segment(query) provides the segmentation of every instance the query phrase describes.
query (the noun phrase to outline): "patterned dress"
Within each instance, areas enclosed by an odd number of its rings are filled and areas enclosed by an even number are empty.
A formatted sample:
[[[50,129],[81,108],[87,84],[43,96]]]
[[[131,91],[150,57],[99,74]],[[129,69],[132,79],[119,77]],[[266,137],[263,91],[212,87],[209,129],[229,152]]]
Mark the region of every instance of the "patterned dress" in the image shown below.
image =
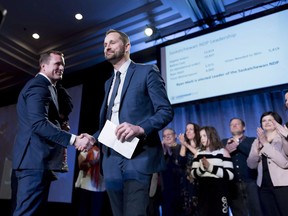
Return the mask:
[[[183,167],[184,171],[183,175],[181,179],[181,196],[183,203],[182,201],[183,216],[198,216],[198,182],[191,174],[192,167],[192,163],[194,159],[194,155],[191,151],[187,151],[185,156],[184,157],[179,155],[178,160],[179,165]]]

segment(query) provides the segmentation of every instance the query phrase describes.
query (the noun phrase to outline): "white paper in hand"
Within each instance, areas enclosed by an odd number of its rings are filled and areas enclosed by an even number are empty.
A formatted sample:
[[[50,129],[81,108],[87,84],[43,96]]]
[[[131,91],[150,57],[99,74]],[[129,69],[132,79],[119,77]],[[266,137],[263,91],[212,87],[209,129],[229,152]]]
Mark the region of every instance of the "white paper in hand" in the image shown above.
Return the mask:
[[[115,124],[108,120],[107,120],[98,138],[99,141],[103,144],[113,149],[125,157],[129,159],[131,159],[131,158],[136,147],[139,141],[140,140],[136,137],[130,141],[126,141],[122,143],[121,141],[117,140],[117,138],[115,134],[116,126]]]

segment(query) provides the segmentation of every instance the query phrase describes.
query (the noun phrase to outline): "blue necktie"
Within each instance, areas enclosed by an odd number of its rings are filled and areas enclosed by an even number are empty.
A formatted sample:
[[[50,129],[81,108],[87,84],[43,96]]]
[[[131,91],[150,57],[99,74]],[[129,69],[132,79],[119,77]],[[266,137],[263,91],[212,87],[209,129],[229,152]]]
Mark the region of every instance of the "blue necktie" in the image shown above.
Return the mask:
[[[106,118],[109,120],[111,119],[112,112],[112,108],[114,104],[114,101],[118,91],[118,89],[120,82],[120,76],[121,74],[118,70],[116,74],[116,79],[115,81],[113,90],[111,96],[109,103],[109,106],[108,106]]]

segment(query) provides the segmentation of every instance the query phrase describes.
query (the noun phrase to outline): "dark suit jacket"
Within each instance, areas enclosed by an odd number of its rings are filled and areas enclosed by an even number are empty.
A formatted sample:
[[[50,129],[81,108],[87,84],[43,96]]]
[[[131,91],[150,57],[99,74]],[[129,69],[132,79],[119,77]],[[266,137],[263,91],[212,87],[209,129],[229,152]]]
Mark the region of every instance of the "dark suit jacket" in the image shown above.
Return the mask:
[[[60,129],[58,108],[52,91],[53,91],[51,84],[43,75],[38,75],[27,83],[20,93],[18,99],[17,107],[18,121],[18,127],[13,150],[13,169],[46,169],[60,171],[62,166],[63,158],[63,150],[70,143],[71,134]]]
[[[130,161],[138,172],[150,174],[162,170],[165,166],[163,152],[159,136],[158,131],[165,127],[173,118],[174,113],[166,93],[164,82],[158,69],[155,65],[148,65],[138,64],[131,62],[126,75],[121,95],[119,113],[119,123],[127,122],[142,127],[146,133],[146,137],[140,137],[140,141]],[[113,77],[113,76],[105,82],[105,97],[100,112],[100,130],[102,129],[106,121],[107,100]],[[103,144],[102,148],[105,153],[107,147]],[[99,132],[94,134],[96,139],[99,133]]]
[[[230,152],[231,157],[234,167],[234,181],[239,182],[237,181],[242,181],[246,182],[250,181],[255,181],[257,176],[257,170],[255,169],[250,169],[247,164],[247,159],[249,155],[253,141],[255,140],[255,137],[246,137],[246,135],[242,141],[241,141],[236,150],[231,153]],[[226,146],[227,144],[228,138],[222,139],[222,143]]]

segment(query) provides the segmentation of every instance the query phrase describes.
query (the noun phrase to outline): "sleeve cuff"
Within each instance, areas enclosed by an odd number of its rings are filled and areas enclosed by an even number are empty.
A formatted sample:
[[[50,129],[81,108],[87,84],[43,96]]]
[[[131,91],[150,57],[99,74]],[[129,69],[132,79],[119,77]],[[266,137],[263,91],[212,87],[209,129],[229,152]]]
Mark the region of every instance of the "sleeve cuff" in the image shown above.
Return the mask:
[[[213,165],[211,164],[209,164],[209,166],[207,170],[208,172],[212,173],[213,169]]]
[[[70,145],[74,145],[74,143],[76,139],[76,135],[72,134],[70,140]]]

